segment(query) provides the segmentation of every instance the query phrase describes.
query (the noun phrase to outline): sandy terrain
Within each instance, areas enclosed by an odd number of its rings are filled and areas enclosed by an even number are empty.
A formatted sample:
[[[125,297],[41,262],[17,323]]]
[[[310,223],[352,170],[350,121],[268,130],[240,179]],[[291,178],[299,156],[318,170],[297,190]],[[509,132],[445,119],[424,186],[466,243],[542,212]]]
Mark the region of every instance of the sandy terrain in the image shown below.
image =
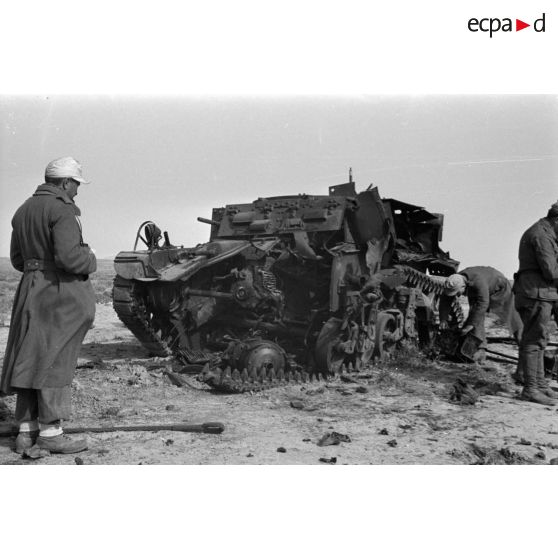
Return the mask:
[[[368,377],[353,383],[341,381],[275,388],[260,393],[227,395],[214,393],[191,376],[186,377],[192,387],[176,387],[164,372],[171,369],[171,361],[150,357],[117,318],[111,305],[98,305],[95,324],[86,337],[73,386],[74,417],[68,426],[87,426],[220,421],[226,426],[223,434],[205,434],[168,431],[152,432],[117,432],[88,434],[90,449],[78,455],[85,464],[307,464],[332,466],[319,460],[335,458],[336,464],[414,464],[547,463],[558,454],[557,409],[517,400],[518,389],[509,378],[513,365],[491,362],[483,366],[458,364],[427,360],[412,349],[386,365],[369,369]],[[475,405],[460,405],[449,402],[449,395],[457,376],[462,378],[482,392],[487,382],[500,383],[496,395],[482,394]],[[54,455],[34,461],[23,459],[12,451],[14,438],[0,438],[0,464],[75,464],[75,455]],[[323,435],[333,432],[347,435],[350,439],[339,444],[320,447],[317,443]],[[11,422],[16,397],[6,397],[3,424]],[[0,327],[0,350],[3,355],[9,328]],[[508,345],[490,345],[494,349],[513,354],[516,348]]]

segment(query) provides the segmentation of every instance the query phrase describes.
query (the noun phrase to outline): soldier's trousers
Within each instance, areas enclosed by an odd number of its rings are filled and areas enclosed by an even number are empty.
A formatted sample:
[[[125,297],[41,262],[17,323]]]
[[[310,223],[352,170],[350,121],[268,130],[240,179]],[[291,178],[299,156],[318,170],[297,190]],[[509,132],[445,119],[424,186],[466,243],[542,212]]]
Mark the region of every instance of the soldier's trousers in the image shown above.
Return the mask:
[[[529,299],[517,295],[515,304],[523,323],[523,330],[519,346],[519,355],[520,365],[523,369],[526,386],[536,384],[537,374],[544,376],[543,360],[544,350],[548,341],[549,329],[555,302]]]
[[[71,404],[71,389],[69,385],[61,388],[25,389],[21,388],[16,389],[17,396],[16,399],[15,420],[18,422],[38,420],[41,424],[51,424],[62,420],[66,420],[70,418]]]

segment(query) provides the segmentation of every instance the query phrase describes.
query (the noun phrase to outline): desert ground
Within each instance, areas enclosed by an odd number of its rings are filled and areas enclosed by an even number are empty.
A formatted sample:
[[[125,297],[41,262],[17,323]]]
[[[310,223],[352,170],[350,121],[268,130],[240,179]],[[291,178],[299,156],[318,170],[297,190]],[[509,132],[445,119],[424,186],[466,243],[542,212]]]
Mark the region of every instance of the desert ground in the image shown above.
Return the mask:
[[[0,465],[121,464],[290,464],[327,466],[349,464],[547,464],[558,455],[558,408],[548,407],[518,400],[520,390],[510,378],[515,365],[500,356],[481,365],[454,363],[428,358],[409,346],[386,364],[371,366],[361,378],[279,387],[255,393],[219,394],[189,375],[182,386],[175,385],[167,373],[173,370],[172,359],[152,358],[118,319],[109,301],[113,272],[111,261],[102,260],[93,281],[98,301],[95,323],[84,341],[72,389],[73,417],[66,426],[85,427],[221,422],[226,428],[221,434],[178,432],[172,430],[88,433],[89,450],[76,455],[49,455],[36,460],[21,457],[13,451],[14,437],[0,437]],[[2,359],[8,337],[11,305],[19,277],[6,258],[0,258],[0,355]],[[449,400],[458,377],[480,394],[475,404],[461,404]],[[14,395],[0,400],[0,428],[13,423]],[[490,349],[510,355],[518,354],[515,345],[491,342]],[[317,445],[321,438],[334,432],[342,435],[337,445]],[[508,334],[489,318],[489,336],[504,337]]]

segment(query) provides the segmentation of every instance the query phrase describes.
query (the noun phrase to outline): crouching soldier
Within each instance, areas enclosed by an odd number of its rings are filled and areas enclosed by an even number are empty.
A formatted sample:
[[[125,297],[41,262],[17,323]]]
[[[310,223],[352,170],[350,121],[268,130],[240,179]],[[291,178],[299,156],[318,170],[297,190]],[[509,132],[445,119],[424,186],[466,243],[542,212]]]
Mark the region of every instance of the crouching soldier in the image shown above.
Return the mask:
[[[492,312],[505,322],[511,334],[518,343],[523,329],[521,319],[514,306],[514,299],[510,282],[503,274],[494,268],[486,266],[476,266],[463,269],[458,273],[448,277],[444,284],[444,293],[440,305],[440,320],[442,329],[446,326],[449,309],[449,297],[464,295],[468,297],[469,307],[469,312],[460,334],[465,335],[470,332],[482,341],[474,360],[480,361],[484,360],[486,345],[485,318],[488,312]]]

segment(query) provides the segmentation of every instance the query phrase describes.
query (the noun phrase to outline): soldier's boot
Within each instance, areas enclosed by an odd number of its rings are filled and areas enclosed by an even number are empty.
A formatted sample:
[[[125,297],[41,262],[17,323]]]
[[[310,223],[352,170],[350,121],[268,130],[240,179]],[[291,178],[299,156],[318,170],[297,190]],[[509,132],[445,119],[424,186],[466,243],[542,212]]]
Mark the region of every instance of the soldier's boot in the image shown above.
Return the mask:
[[[77,453],[88,449],[87,441],[84,439],[75,439],[63,433],[55,436],[49,437],[38,436],[36,444],[38,448],[47,450],[53,453],[60,453],[64,454]]]
[[[538,388],[538,384],[539,352],[533,352],[524,355],[524,387],[520,397],[523,400],[549,406],[553,406],[556,404],[555,400],[549,397]]]
[[[545,377],[544,360],[544,352],[541,350],[537,372],[537,386],[538,390],[548,397],[552,399],[558,399],[558,393],[553,390],[550,386],[548,382]]]
[[[511,376],[515,383],[515,384],[519,385],[523,385],[524,383],[524,364],[521,351],[520,350],[519,356],[518,363],[515,371]]]

